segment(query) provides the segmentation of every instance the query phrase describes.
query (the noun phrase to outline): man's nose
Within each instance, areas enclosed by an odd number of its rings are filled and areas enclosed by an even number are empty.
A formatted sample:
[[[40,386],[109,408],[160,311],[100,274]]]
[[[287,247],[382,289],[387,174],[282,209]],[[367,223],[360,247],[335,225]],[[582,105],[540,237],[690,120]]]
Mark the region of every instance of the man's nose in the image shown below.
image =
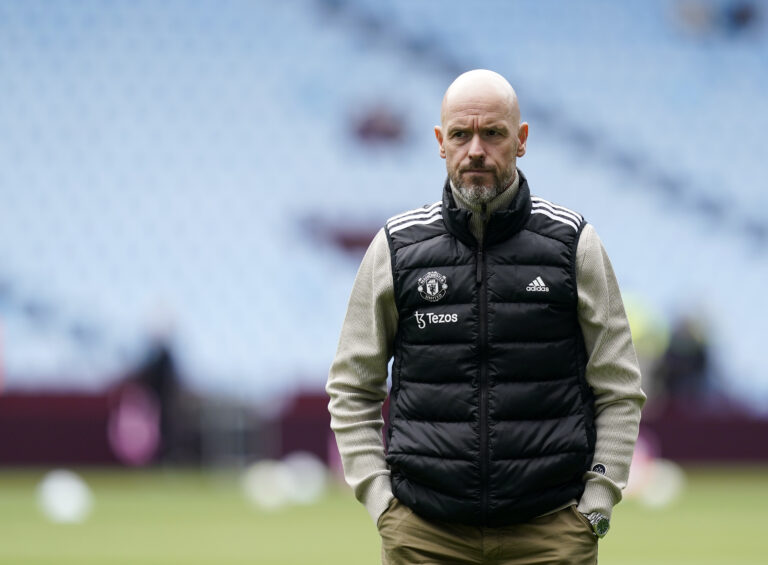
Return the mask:
[[[480,160],[484,159],[485,153],[484,147],[481,140],[479,135],[475,134],[470,141],[470,145],[468,151],[468,157],[472,160]]]

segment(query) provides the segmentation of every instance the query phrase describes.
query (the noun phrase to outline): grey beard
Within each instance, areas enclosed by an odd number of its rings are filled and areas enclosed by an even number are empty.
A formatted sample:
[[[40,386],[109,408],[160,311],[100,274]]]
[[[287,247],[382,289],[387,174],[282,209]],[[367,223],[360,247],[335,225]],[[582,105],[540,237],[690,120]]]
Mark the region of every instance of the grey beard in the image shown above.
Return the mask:
[[[491,186],[483,185],[473,185],[465,186],[460,184],[455,186],[461,195],[464,201],[473,206],[481,205],[490,201],[503,191],[496,185]]]
[[[459,192],[466,203],[473,206],[478,206],[489,202],[504,191],[513,182],[515,174],[515,166],[513,165],[510,169],[506,171],[503,178],[499,179],[492,185],[479,185],[475,184],[467,185],[461,183],[458,176],[455,178],[451,175],[451,179],[453,185]]]

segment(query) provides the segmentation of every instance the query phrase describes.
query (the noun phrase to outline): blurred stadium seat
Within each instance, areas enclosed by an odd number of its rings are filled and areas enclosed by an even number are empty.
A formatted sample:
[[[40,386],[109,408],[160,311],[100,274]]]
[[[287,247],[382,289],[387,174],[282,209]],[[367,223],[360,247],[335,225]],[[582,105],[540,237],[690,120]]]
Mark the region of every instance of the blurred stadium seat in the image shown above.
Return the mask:
[[[475,67],[493,68],[508,77],[520,94],[523,117],[531,123],[529,153],[520,163],[537,194],[579,210],[595,224],[613,260],[622,286],[671,316],[703,309],[711,320],[717,360],[732,392],[759,407],[768,399],[768,378],[761,350],[767,325],[762,296],[768,282],[768,197],[762,136],[768,128],[767,30],[740,36],[690,33],[669,1],[491,2],[495,16],[488,20],[483,4],[394,1],[176,2],[0,3],[0,315],[5,381],[8,388],[100,388],[141,356],[157,315],[171,320],[180,369],[197,389],[234,395],[258,396],[323,385],[358,261],[305,228],[308,219],[339,227],[363,225],[372,235],[390,214],[438,199],[444,171],[431,136],[443,90],[458,71]],[[373,148],[354,136],[355,111],[383,102],[404,117],[403,141]]]

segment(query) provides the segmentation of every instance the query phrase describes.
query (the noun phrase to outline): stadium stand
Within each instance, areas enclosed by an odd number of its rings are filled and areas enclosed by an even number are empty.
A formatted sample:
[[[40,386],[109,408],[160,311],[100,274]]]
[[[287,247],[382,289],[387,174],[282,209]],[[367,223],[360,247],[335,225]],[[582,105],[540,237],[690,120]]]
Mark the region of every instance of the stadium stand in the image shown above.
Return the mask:
[[[443,170],[431,132],[444,88],[460,70],[483,66],[504,73],[517,88],[531,131],[528,154],[520,163],[538,195],[580,210],[599,230],[624,288],[671,316],[697,309],[712,321],[717,360],[732,392],[760,406],[768,399],[768,381],[760,350],[767,323],[759,300],[768,281],[768,197],[763,187],[767,164],[760,151],[762,132],[768,129],[765,29],[744,35],[692,34],[670,2],[492,2],[470,7],[458,2],[303,0],[269,3],[167,2],[0,3],[0,170],[0,318],[5,379],[8,388],[101,388],[141,355],[158,317],[174,328],[174,346],[182,371],[196,388],[236,395],[266,395],[324,383],[357,261],[307,229],[308,224],[361,227],[372,234],[390,214],[438,199]],[[404,117],[402,141],[373,147],[354,137],[354,113],[383,102]]]

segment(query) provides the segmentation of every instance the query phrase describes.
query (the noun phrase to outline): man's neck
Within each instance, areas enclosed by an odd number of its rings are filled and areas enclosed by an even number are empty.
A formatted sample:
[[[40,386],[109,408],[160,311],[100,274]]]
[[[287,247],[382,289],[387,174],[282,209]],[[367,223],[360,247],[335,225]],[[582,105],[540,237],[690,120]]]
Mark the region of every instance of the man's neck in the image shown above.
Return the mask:
[[[485,214],[482,214],[482,203],[471,203],[466,200],[461,193],[451,182],[451,189],[458,208],[468,210],[472,212],[469,227],[476,239],[480,242],[484,231],[483,218],[487,221],[491,214],[498,210],[508,208],[517,193],[519,186],[520,175],[516,174],[514,181],[502,192],[486,203]]]

